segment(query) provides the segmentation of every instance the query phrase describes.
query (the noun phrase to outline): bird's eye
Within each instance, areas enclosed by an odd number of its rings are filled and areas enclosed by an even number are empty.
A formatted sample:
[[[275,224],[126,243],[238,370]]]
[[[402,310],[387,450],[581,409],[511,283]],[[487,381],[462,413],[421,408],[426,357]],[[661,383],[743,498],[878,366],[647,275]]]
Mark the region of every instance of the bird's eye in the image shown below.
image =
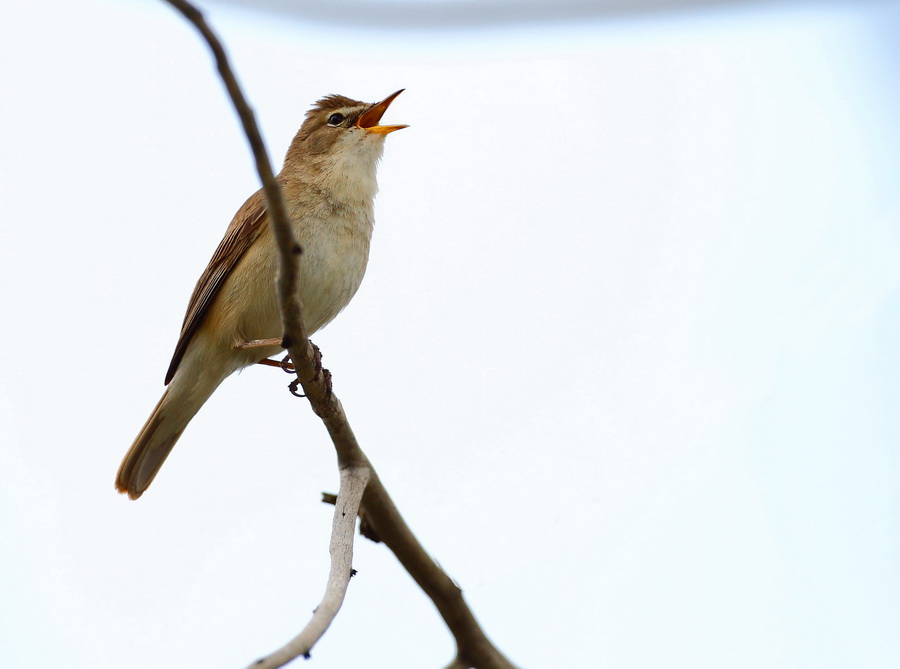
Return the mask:
[[[333,126],[337,126],[344,121],[345,118],[343,114],[339,113],[333,113],[328,117],[327,121],[328,125]]]

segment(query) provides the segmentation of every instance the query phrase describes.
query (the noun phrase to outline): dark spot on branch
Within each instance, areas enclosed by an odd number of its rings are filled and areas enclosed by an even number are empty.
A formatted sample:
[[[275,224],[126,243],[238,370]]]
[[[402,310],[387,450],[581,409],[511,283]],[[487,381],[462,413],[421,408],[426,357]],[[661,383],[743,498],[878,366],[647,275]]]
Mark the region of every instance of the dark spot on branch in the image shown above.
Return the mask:
[[[282,348],[284,349],[288,349],[292,346],[293,342],[289,336],[285,334],[282,338],[281,343]]]
[[[297,243],[295,243],[292,248],[291,250],[294,255],[301,255],[303,252],[303,248]]]
[[[350,575],[351,578],[357,575],[358,574],[357,570],[351,568]]]

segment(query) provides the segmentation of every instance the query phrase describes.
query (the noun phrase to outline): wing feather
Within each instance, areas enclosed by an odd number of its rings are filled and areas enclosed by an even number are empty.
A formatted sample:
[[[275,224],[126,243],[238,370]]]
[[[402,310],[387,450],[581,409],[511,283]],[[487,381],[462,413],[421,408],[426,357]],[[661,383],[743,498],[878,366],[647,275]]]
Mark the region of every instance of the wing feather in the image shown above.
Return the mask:
[[[178,342],[165,379],[166,386],[171,381],[194,335],[204,320],[221,287],[267,223],[267,210],[263,193],[260,189],[248,199],[235,215],[207,267],[197,283],[191,296]]]

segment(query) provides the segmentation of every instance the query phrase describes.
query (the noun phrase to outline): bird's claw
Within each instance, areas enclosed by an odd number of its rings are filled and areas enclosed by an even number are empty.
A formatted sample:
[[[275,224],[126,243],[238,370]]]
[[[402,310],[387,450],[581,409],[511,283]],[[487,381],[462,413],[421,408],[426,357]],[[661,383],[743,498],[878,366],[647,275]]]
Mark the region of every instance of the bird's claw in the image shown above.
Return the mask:
[[[295,396],[302,398],[306,397],[306,395],[298,392],[297,388],[298,389],[300,382],[299,378],[295,378],[288,386],[289,391]]]
[[[290,358],[289,354],[282,359],[279,365],[282,370],[288,374],[295,373],[295,367]]]

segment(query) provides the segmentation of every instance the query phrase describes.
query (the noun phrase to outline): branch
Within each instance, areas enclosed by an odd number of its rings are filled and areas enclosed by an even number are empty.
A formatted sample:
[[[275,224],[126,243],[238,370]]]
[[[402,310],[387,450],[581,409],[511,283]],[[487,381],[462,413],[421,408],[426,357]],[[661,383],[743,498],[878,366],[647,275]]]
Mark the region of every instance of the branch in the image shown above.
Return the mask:
[[[255,159],[257,171],[263,186],[271,224],[279,252],[280,261],[277,285],[284,329],[283,345],[288,349],[299,380],[311,402],[314,395],[320,401],[313,405],[320,417],[325,412],[335,413],[340,407],[338,400],[330,392],[330,378],[321,367],[318,352],[309,341],[302,316],[302,308],[297,287],[298,275],[298,258],[303,252],[293,234],[280,187],[276,180],[251,107],[247,102],[231,68],[223,46],[198,9],[183,0],[166,0],[197,28],[213,52],[218,70],[238,114]],[[328,628],[342,605],[351,574],[355,521],[369,475],[368,464],[345,420],[343,428],[329,429],[337,450],[341,477],[341,489],[335,511],[330,549],[332,563],[325,594],[312,619],[298,636],[277,652],[256,662],[253,667],[277,668],[301,655],[308,657],[312,648]]]
[[[219,74],[236,109],[256,163],[256,168],[265,193],[270,219],[278,238],[279,248],[299,249],[293,237],[281,190],[275,179],[274,174],[251,107],[246,100],[228,61],[224,48],[205,20],[201,12],[190,3],[183,0],[164,0],[182,14],[201,34],[213,53]],[[284,244],[289,238],[294,244]]]
[[[277,285],[285,334],[283,344],[288,350],[300,383],[315,412],[324,422],[337,452],[343,490],[349,477],[355,480],[364,470],[369,472],[368,484],[363,483],[362,509],[369,523],[435,605],[455,638],[458,650],[454,666],[467,664],[478,669],[515,669],[512,665],[488,639],[464,600],[461,591],[425,551],[406,524],[356,440],[339,400],[332,391],[329,373],[321,367],[318,350],[309,342],[302,317],[302,309],[297,288],[298,266],[302,250],[293,235],[280,189],[274,177],[252,110],[246,101],[228,62],[224,49],[197,9],[184,0],[165,0],[198,29],[214,54],[218,70],[237,111],[251,147],[269,208],[270,220],[279,250],[280,264]],[[339,607],[344,595],[331,587],[333,578],[349,576],[335,561],[336,554],[348,550],[347,560],[352,556],[352,541],[332,553],[333,564],[325,599],[334,610],[317,618],[318,612],[304,631],[287,646],[306,654],[325,630]],[[340,515],[342,528],[352,503],[349,498],[345,501],[337,500],[335,529]],[[253,666],[277,667],[294,658],[285,655],[282,663]],[[319,632],[315,639],[310,628],[314,626]],[[303,644],[294,644],[308,632]],[[332,534],[332,549],[339,538]],[[355,523],[356,512],[349,515]]]
[[[369,469],[364,468],[342,468],[340,488],[336,501],[331,541],[329,550],[332,562],[325,594],[307,626],[293,639],[282,648],[252,664],[249,669],[276,669],[301,656],[309,658],[312,647],[321,638],[336,616],[342,604],[352,573],[353,538],[356,518],[369,477]]]

